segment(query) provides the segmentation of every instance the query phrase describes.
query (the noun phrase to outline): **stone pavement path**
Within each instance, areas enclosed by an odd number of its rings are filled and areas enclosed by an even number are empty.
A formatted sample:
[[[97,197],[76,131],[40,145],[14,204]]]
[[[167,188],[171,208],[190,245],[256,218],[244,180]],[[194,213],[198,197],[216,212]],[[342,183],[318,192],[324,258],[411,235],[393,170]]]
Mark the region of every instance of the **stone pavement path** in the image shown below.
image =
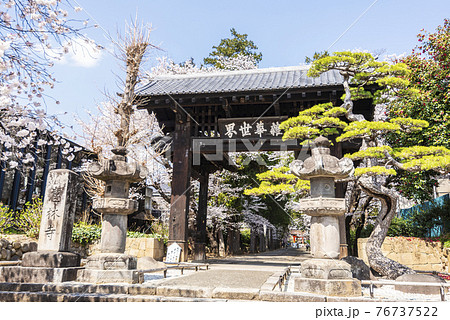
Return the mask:
[[[239,266],[239,268],[248,269],[254,267],[263,269],[267,267],[267,269],[272,269],[275,271],[293,265],[298,265],[303,261],[311,258],[310,254],[302,249],[290,248],[285,249],[281,249],[254,254],[241,255],[218,259],[209,259],[207,262],[212,266],[219,267],[221,266],[234,264]]]
[[[206,271],[192,272],[187,273],[183,276],[159,280],[158,284],[174,287],[179,286],[192,286],[212,289],[217,288],[236,288],[259,289],[266,282],[268,278],[283,271],[287,266],[298,266],[304,260],[310,258],[310,255],[301,249],[289,248],[254,254],[235,256],[219,259],[211,259],[207,260],[210,269]]]
[[[218,287],[235,288],[244,288],[259,289],[273,273],[268,271],[240,270],[229,270],[223,269],[219,270],[215,269],[205,271],[201,271],[188,275],[171,279],[164,281],[164,286],[194,286],[213,289]]]

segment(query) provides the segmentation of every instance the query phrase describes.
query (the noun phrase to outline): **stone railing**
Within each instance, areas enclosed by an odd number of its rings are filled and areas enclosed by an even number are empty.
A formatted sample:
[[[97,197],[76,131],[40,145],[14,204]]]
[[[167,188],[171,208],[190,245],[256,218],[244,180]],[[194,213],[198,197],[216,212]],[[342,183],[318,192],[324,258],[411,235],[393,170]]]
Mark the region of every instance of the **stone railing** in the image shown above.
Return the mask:
[[[450,248],[443,248],[441,242],[428,241],[420,238],[408,237],[386,237],[381,249],[384,255],[389,258],[407,266],[415,270],[424,271],[429,271],[450,272],[449,268]],[[368,238],[360,238],[358,241],[358,257],[364,260],[367,265],[368,261],[366,253],[366,245]]]
[[[37,251],[37,242],[32,239],[26,237],[21,235],[0,235],[0,261],[17,261],[21,259],[23,254],[29,252],[33,251]]]
[[[151,257],[158,261],[162,261],[164,256],[164,241],[153,238],[127,238],[126,241],[125,253],[134,256],[138,258],[143,257]],[[100,253],[100,242],[98,241],[94,243],[89,245],[83,246],[77,243],[72,243],[72,247],[74,252],[80,253],[81,257],[85,258],[92,255]]]

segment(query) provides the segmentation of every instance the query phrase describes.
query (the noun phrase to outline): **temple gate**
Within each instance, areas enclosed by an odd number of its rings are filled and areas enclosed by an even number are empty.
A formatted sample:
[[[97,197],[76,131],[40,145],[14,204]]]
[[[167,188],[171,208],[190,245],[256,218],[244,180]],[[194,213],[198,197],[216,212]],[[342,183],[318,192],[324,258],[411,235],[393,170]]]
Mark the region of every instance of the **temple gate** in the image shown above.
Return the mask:
[[[194,249],[195,260],[202,260],[205,256],[206,226],[209,174],[221,168],[233,170],[227,156],[228,152],[259,151],[295,151],[297,156],[301,150],[300,141],[293,140],[283,141],[278,125],[289,117],[296,116],[298,112],[319,103],[333,102],[336,106],[342,103],[340,98],[344,93],[341,76],[338,71],[329,71],[316,78],[307,77],[308,66],[288,67],[196,74],[157,76],[137,91],[143,102],[139,108],[147,109],[149,113],[154,112],[164,132],[172,138],[172,153],[173,171],[169,231],[169,243],[177,242],[182,248],[181,261],[187,261],[187,236],[190,187],[191,177],[200,181],[199,202],[197,220],[197,236]],[[364,114],[368,120],[373,113],[372,100],[355,101],[354,112]],[[341,158],[344,152],[356,151],[359,146],[348,143],[335,143],[331,151],[334,156]],[[340,220],[341,246],[344,253],[346,248],[344,221]],[[345,187],[338,183],[336,187],[336,197],[344,197]]]

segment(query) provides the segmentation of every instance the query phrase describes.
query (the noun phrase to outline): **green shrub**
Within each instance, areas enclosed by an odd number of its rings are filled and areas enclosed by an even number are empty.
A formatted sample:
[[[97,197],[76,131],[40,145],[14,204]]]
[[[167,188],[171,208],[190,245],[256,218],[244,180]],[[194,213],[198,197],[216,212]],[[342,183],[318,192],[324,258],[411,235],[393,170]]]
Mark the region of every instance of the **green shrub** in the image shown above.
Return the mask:
[[[243,251],[248,251],[250,247],[251,231],[250,229],[242,229],[244,230],[240,230],[241,245],[241,249],[245,250]]]
[[[439,239],[443,245],[444,248],[450,248],[450,233],[445,233],[447,234],[442,235]]]
[[[149,234],[141,232],[135,231],[127,231],[127,237],[132,238],[158,238],[159,235],[155,234]]]
[[[160,240],[162,240],[166,245],[168,242],[169,236],[169,232],[168,225],[165,224],[159,221],[153,221],[151,227],[152,233],[156,236],[154,237]]]
[[[90,244],[97,240],[101,238],[101,226],[94,224],[90,224],[83,222],[78,222],[74,224],[72,235],[72,241],[84,245]],[[127,237],[132,238],[153,238],[164,241],[164,243],[167,243],[167,239],[162,236],[164,235],[153,233],[149,234],[135,231],[127,231]]]
[[[0,233],[8,233],[13,226],[13,212],[9,210],[9,208],[8,207],[3,205],[4,204],[0,204]]]
[[[442,205],[436,204],[431,204],[429,207],[418,210],[413,213],[409,219],[413,230],[414,236],[421,237],[429,237],[432,229],[436,226],[441,226],[443,234],[450,232],[450,200],[446,199]]]
[[[151,233],[151,234],[139,232],[137,231],[128,231],[127,233],[127,237],[132,238],[152,238],[160,240],[162,240],[166,245],[168,241],[168,237],[164,237],[164,235],[156,233]]]
[[[395,216],[392,220],[388,230],[387,236],[395,237],[396,236],[415,236],[415,231],[410,220],[396,217]]]
[[[98,225],[93,224],[89,224],[82,222],[77,222],[79,223],[75,223],[73,228],[72,235],[72,241],[78,243],[82,245],[86,245],[91,243],[101,238],[101,227]]]
[[[27,202],[24,207],[25,208],[17,213],[14,225],[15,229],[24,233],[29,237],[37,239],[39,235],[41,218],[42,217],[43,203],[41,198],[34,198],[31,202]]]

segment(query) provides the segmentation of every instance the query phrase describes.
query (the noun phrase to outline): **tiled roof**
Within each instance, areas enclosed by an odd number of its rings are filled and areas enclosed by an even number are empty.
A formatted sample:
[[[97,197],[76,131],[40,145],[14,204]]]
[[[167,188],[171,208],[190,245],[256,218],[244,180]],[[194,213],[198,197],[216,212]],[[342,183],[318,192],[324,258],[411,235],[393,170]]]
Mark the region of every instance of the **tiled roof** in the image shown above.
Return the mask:
[[[339,72],[334,70],[326,72],[316,78],[307,77],[308,66],[297,66],[293,67],[285,67],[223,72],[157,76],[141,87],[137,92],[140,95],[160,96],[165,95],[201,94],[225,92],[245,92],[269,90],[281,90],[289,88],[302,88],[341,85],[343,80]]]

